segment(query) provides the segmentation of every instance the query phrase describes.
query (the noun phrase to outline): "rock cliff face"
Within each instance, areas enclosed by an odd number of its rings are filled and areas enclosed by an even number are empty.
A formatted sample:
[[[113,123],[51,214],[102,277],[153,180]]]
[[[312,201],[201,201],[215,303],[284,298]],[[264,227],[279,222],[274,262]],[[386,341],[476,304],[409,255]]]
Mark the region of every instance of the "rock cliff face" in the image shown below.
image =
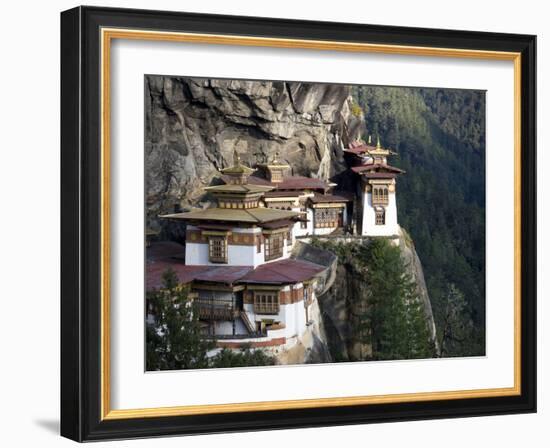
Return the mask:
[[[368,295],[366,282],[362,279],[362,274],[352,262],[344,264],[337,262],[332,264],[328,272],[335,271],[329,275],[332,280],[327,283],[328,287],[318,296],[323,319],[323,324],[330,352],[335,361],[355,361],[363,359],[371,354],[371,347],[358,341],[354,331],[357,317],[359,310],[355,309],[358,304],[362,303],[362,299]],[[435,344],[437,343],[435,323],[421,263],[415,250],[413,242],[404,230],[401,228],[398,242],[402,258],[407,266],[408,273],[416,285],[418,294],[422,301],[425,318],[429,328],[431,341]]]
[[[424,276],[422,265],[414,246],[412,239],[404,229],[400,228],[400,234],[399,243],[401,251],[401,255],[409,269],[409,273],[417,286],[418,294],[423,304],[424,312],[432,340],[436,347],[436,352],[439,353],[439,348],[437,344],[435,320],[434,320],[432,308]]]
[[[350,139],[357,138],[362,118],[351,114],[350,86],[297,83],[293,82],[258,82],[231,80],[217,80],[161,76],[146,76],[145,81],[145,111],[146,117],[145,154],[147,225],[157,230],[160,224],[156,218],[158,214],[171,212],[176,208],[196,205],[202,198],[202,187],[209,185],[218,174],[218,170],[229,165],[235,149],[239,151],[244,162],[252,166],[266,161],[276,153],[292,167],[293,174],[328,179],[345,168],[342,149]]]

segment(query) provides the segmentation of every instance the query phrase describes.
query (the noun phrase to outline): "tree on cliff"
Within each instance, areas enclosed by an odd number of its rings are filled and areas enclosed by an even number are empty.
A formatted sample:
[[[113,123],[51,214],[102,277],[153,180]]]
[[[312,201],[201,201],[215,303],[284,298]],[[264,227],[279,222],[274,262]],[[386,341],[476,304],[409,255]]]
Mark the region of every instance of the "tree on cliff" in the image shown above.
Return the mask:
[[[460,356],[462,352],[462,347],[465,341],[470,340],[476,340],[472,337],[473,323],[469,316],[468,305],[462,292],[453,284],[449,284],[445,294],[445,307],[442,319],[442,326],[439,344],[441,348],[441,356]]]
[[[147,310],[153,321],[147,324],[146,333],[146,370],[172,370],[206,368],[240,367],[272,365],[276,364],[276,359],[260,350],[254,350],[249,347],[244,347],[238,351],[224,349],[211,358],[207,357],[207,352],[215,347],[215,341],[209,341],[201,338],[198,314],[189,293],[188,287],[179,284],[176,273],[169,268],[163,275],[163,285],[161,289],[149,292],[147,296]]]
[[[473,330],[453,342],[452,350],[445,351],[445,356],[466,356],[485,354],[485,118],[486,108],[484,92],[475,90],[357,86],[352,89],[355,101],[362,108],[368,129],[367,133],[380,136],[383,145],[396,150],[399,156],[392,159],[394,164],[407,172],[398,180],[398,222],[410,232],[423,267],[438,334],[443,334],[447,312],[448,285],[452,283],[462,292],[467,305],[463,312],[455,316],[462,319],[461,326],[473,325]]]
[[[211,359],[211,366],[217,368],[255,366],[260,366],[275,365],[276,361],[275,357],[271,356],[260,350],[255,350],[245,346],[239,352],[224,348]]]
[[[148,293],[147,300],[148,313],[153,317],[154,323],[147,325],[146,344],[146,358],[147,370],[172,370],[210,367],[206,352],[214,347],[213,343],[201,338],[198,314],[194,309],[193,303],[189,296],[188,287],[179,284],[176,274],[173,270],[167,270],[163,275],[163,288]]]
[[[386,239],[375,239],[358,247],[358,259],[364,268],[368,294],[363,300],[357,321],[357,332],[361,341],[372,346],[372,355],[368,358],[377,360],[388,359],[401,359],[433,357],[434,352],[422,304],[418,295],[415,284],[407,271],[398,247],[394,247]]]

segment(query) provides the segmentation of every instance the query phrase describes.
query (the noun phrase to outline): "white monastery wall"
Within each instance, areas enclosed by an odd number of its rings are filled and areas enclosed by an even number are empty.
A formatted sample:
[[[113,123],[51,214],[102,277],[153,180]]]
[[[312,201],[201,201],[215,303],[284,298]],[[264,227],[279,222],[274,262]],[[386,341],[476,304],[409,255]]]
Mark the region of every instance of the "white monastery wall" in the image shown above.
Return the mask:
[[[375,225],[375,210],[372,204],[372,195],[370,192],[363,195],[362,236],[388,236],[397,235],[399,230],[397,219],[397,212],[395,192],[390,192],[388,196],[388,205],[384,207],[386,211],[385,218],[385,225]]]

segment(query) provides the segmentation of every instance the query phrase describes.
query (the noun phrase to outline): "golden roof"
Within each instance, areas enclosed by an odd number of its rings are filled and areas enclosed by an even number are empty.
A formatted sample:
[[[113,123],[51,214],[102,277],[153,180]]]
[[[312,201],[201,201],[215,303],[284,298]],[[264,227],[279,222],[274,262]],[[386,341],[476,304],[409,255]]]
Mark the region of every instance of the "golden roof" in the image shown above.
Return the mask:
[[[220,185],[205,187],[204,190],[209,192],[216,193],[220,192],[249,194],[262,193],[273,190],[276,187],[270,186],[250,184],[223,184],[225,185]]]
[[[299,216],[299,212],[290,211],[267,208],[239,209],[225,209],[216,207],[202,210],[159,216],[162,218],[191,221],[191,220],[210,221],[224,221],[239,222],[257,224],[295,217]]]
[[[258,164],[258,166],[264,167],[272,169],[274,168],[277,169],[282,169],[291,168],[289,167],[291,166],[284,162],[281,162],[279,159],[280,154],[279,151],[276,151],[273,158],[270,162],[262,164]]]

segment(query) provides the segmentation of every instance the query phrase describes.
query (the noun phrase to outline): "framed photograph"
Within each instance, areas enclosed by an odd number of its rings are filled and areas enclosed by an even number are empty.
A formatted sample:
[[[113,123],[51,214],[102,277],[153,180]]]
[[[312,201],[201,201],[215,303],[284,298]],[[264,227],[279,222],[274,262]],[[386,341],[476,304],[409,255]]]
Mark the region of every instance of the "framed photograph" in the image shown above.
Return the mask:
[[[78,441],[536,412],[536,347],[535,36],[88,7],[79,7],[61,13],[62,322],[61,335],[61,434]]]

